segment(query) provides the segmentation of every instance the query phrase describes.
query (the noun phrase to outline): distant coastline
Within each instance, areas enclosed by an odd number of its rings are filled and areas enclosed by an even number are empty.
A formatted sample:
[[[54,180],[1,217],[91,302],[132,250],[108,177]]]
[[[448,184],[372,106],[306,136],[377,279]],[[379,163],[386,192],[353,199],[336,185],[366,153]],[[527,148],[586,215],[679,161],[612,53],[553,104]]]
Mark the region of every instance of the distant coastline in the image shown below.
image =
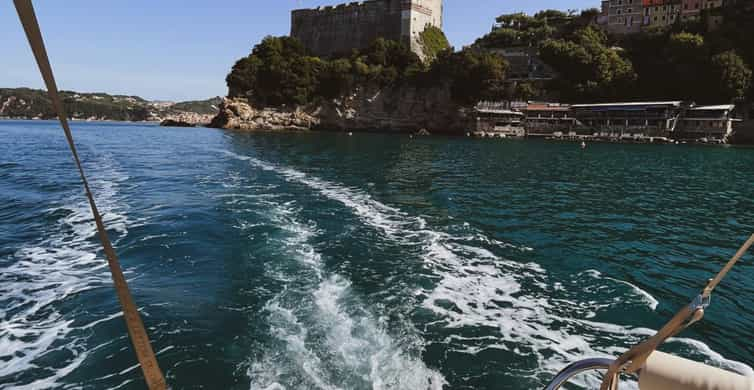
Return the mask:
[[[160,101],[151,101],[137,96],[115,95],[104,93],[95,93],[68,91],[60,91],[61,96],[70,120],[142,122],[160,122],[166,119],[178,117],[200,120],[215,114],[221,98],[217,97],[204,100],[180,102]],[[33,120],[38,119],[54,119],[56,116],[46,91],[42,90],[25,88],[0,88],[0,118],[25,119]]]

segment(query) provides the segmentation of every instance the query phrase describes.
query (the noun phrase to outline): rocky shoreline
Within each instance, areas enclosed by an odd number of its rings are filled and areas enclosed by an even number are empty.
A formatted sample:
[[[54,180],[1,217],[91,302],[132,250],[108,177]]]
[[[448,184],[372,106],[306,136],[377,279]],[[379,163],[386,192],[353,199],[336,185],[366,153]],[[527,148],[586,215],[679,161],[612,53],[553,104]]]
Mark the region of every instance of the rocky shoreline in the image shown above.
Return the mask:
[[[336,99],[312,106],[292,108],[256,108],[245,99],[225,99],[220,105],[218,114],[208,126],[215,128],[248,131],[273,131],[278,130],[301,131],[315,130],[328,131],[380,131],[392,133],[416,133],[422,131],[426,133],[463,134],[468,125],[467,110],[453,103],[448,88],[422,89],[406,87],[382,89],[374,88],[361,89],[342,99]]]
[[[187,112],[175,115],[171,115],[167,117],[160,122],[160,126],[167,127],[208,127],[216,115],[192,113]]]

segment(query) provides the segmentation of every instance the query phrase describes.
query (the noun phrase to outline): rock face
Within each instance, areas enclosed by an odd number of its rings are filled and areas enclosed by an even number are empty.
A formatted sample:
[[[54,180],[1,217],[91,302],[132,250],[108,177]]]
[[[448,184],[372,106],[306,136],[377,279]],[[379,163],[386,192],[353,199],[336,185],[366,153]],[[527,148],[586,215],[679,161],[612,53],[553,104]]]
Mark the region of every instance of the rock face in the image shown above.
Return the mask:
[[[467,111],[452,102],[448,88],[421,89],[412,87],[382,89],[376,88],[366,88],[358,90],[344,98],[326,102],[315,107],[291,109],[256,109],[242,99],[227,99],[221,104],[218,116],[213,119],[210,127],[241,130],[306,130],[341,131],[377,131],[414,133],[423,129],[433,134],[462,134],[467,128],[468,120]]]
[[[225,99],[220,105],[218,115],[211,122],[209,127],[239,130],[309,130],[317,126],[319,122],[315,115],[300,108],[290,110],[269,108],[259,109],[253,107],[244,99]]]
[[[167,127],[201,127],[208,126],[213,119],[213,115],[207,115],[195,113],[181,113],[181,114],[169,116],[160,122],[160,126]]]

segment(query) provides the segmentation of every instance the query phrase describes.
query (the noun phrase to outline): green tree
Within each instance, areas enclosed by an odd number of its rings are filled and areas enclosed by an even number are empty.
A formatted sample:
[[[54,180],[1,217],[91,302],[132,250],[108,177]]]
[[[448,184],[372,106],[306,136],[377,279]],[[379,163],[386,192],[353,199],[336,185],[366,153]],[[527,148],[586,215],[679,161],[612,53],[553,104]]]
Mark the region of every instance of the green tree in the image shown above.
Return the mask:
[[[229,96],[242,96],[250,98],[257,104],[278,106],[288,104],[306,104],[311,100],[317,87],[318,74],[323,66],[323,62],[320,58],[306,56],[303,46],[298,40],[288,37],[266,37],[262,42],[254,47],[250,56],[242,59],[237,62],[226,79],[229,89]]]
[[[711,58],[711,73],[714,84],[717,88],[710,91],[716,96],[718,96],[726,101],[730,101],[743,97],[752,80],[752,71],[738,54],[734,50],[730,50],[716,55]]]
[[[543,61],[554,68],[560,76],[553,85],[561,94],[564,98],[574,100],[606,100],[621,97],[636,79],[636,75],[631,62],[624,58],[618,50],[606,46],[607,40],[604,34],[590,26],[575,33],[573,40],[547,40],[540,46],[540,54]]]
[[[423,54],[425,55],[426,59],[430,63],[435,60],[440,52],[451,48],[450,44],[446,36],[442,30],[435,26],[428,25],[423,32],[420,33],[419,38],[419,42],[422,47]]]
[[[468,49],[458,52],[447,50],[441,53],[429,73],[431,78],[436,84],[443,82],[450,85],[453,100],[460,104],[471,105],[481,100],[494,99],[500,98],[503,93],[507,63],[502,57],[492,54]]]

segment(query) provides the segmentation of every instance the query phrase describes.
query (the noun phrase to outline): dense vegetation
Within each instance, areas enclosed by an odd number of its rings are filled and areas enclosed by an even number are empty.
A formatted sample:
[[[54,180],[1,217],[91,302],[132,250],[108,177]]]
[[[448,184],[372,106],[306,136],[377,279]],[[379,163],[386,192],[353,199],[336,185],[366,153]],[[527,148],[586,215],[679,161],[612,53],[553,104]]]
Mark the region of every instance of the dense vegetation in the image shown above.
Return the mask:
[[[747,96],[754,97],[751,68],[754,63],[754,46],[751,41],[754,31],[754,14],[734,5],[724,9],[725,23],[710,32],[707,28],[706,13],[700,22],[673,25],[669,28],[631,35],[610,37],[601,32],[594,23],[598,10],[587,10],[578,15],[556,11],[545,11],[532,16],[521,14],[501,16],[497,20],[499,27],[476,42],[475,46],[486,50],[520,45],[538,48],[542,60],[550,66],[559,77],[537,90],[530,85],[523,85],[527,94],[561,99],[565,101],[591,101],[649,99],[677,99],[715,103],[728,102]]]
[[[428,57],[425,63],[401,44],[380,39],[367,49],[339,58],[325,59],[309,56],[299,42],[289,37],[268,37],[255,47],[250,55],[238,61],[227,78],[230,97],[247,97],[255,104],[272,106],[309,104],[342,96],[367,85],[385,86],[450,87],[453,99],[460,104],[471,104],[483,99],[548,99],[572,102],[651,99],[674,99],[710,103],[730,102],[743,98],[754,99],[754,86],[751,69],[754,64],[754,12],[733,5],[723,10],[725,23],[710,31],[707,27],[708,10],[700,22],[673,25],[669,28],[623,36],[608,36],[595,24],[599,10],[591,9],[579,13],[548,10],[532,15],[518,14],[499,16],[497,27],[464,50],[454,52],[439,28],[429,28],[420,36],[420,43]],[[495,50],[510,47],[533,48],[556,76],[550,81],[506,81],[507,62],[494,54]]]
[[[155,119],[153,115],[162,116],[185,112],[195,112],[201,114],[215,114],[221,98],[215,98],[203,101],[195,101],[173,104],[155,104],[137,96],[110,95],[103,93],[80,93],[72,91],[61,91],[60,94],[69,117],[76,119],[87,119],[91,118],[126,121],[142,121]],[[0,117],[54,119],[56,115],[46,91],[25,88],[5,89],[0,88]]]
[[[205,115],[216,114],[219,106],[223,98],[217,97],[205,100],[202,100],[179,102],[171,106],[170,109],[174,111],[189,112]]]
[[[447,85],[451,87],[453,100],[464,104],[494,96],[505,79],[506,63],[501,57],[487,53],[469,50],[455,52],[448,48],[439,51],[431,63],[422,62],[418,56],[402,44],[393,41],[378,39],[369,47],[361,52],[355,51],[348,57],[324,59],[308,55],[299,41],[289,37],[267,37],[253,49],[251,54],[237,62],[226,79],[231,97],[246,97],[256,104],[264,106],[303,105],[316,103],[322,100],[341,97],[362,86],[411,86],[420,88]],[[433,48],[441,49],[442,42],[433,41]]]
[[[451,48],[449,41],[442,30],[435,26],[429,26],[419,35],[419,42],[422,47],[422,49],[427,61],[433,61],[442,52]]]

